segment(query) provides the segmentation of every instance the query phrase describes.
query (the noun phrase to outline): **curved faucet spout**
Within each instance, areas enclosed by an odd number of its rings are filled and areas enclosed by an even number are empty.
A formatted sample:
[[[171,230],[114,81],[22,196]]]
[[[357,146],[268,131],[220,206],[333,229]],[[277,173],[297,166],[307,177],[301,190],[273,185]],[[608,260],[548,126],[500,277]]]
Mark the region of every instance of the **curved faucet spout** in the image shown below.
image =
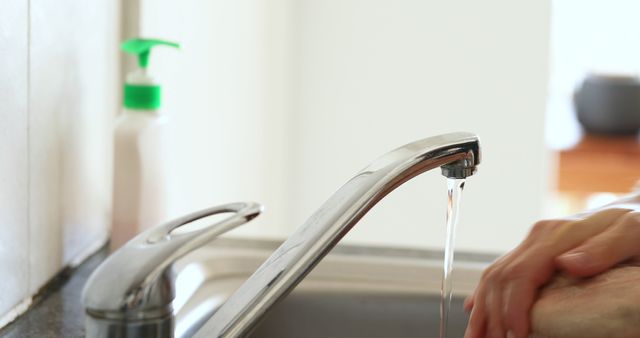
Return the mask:
[[[245,335],[270,307],[295,287],[338,242],[375,204],[401,184],[424,172],[441,166],[443,175],[453,178],[462,178],[472,175],[480,161],[480,148],[477,136],[470,133],[451,133],[421,140],[396,149],[379,158],[349,181],[335,193],[265,261],[262,265],[215,313],[207,323],[196,333],[195,337],[236,337]]]

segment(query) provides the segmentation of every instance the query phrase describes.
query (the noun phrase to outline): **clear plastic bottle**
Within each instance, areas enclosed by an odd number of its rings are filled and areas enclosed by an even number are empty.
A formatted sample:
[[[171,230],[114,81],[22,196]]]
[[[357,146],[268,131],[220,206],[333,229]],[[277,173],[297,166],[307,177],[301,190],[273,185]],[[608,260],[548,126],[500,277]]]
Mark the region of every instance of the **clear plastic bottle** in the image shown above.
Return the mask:
[[[168,118],[160,112],[161,88],[147,73],[146,69],[151,48],[160,45],[179,47],[174,43],[160,40],[140,39],[133,39],[125,42],[121,47],[124,51],[138,56],[140,69],[128,75],[124,88],[124,109],[116,121],[114,131],[114,166],[113,219],[111,241],[111,250],[115,250],[142,231],[167,220],[168,201],[167,180],[168,182],[167,170],[168,164],[166,159]]]

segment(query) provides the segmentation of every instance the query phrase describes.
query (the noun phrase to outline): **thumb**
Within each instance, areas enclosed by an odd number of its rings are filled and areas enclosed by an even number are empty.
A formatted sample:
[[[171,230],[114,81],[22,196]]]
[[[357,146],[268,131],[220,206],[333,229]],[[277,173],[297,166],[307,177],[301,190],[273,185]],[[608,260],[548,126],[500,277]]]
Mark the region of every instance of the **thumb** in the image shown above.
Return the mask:
[[[588,240],[579,246],[567,252],[556,258],[556,262],[559,267],[572,275],[580,277],[591,276],[605,271],[619,263],[637,255],[640,250],[640,214],[635,212],[629,212],[618,219],[613,225],[603,232]]]

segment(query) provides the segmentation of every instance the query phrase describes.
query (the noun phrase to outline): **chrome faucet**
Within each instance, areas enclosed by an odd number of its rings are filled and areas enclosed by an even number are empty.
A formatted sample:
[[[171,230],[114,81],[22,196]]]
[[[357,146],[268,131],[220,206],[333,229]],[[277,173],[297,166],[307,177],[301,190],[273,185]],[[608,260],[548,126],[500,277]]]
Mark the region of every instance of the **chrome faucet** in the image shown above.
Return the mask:
[[[279,300],[289,293],[375,204],[400,185],[423,172],[439,167],[447,178],[464,178],[473,175],[480,160],[480,148],[477,136],[470,133],[452,133],[424,139],[396,149],[380,157],[350,180],[336,192],[263,263],[227,300],[202,327],[188,331],[196,337],[240,337],[248,334],[261,317]],[[174,289],[171,265],[176,259],[220,234],[253,218],[259,214],[261,207],[255,204],[234,204],[200,212],[143,233],[113,255],[92,275],[85,288],[83,296],[87,314],[87,337],[173,337],[173,326],[171,311]],[[194,236],[171,236],[172,230],[195,219],[219,212],[236,212],[234,216]],[[147,249],[160,242],[172,249]]]
[[[172,266],[177,259],[212,240],[221,234],[249,221],[259,215],[263,207],[255,203],[235,203],[202,210],[150,229],[137,236],[107,258],[89,277],[82,296],[86,314],[86,337],[174,337],[174,320],[172,302],[175,296],[175,274]],[[208,227],[181,233],[179,228],[194,221],[221,213],[233,213],[229,217]]]

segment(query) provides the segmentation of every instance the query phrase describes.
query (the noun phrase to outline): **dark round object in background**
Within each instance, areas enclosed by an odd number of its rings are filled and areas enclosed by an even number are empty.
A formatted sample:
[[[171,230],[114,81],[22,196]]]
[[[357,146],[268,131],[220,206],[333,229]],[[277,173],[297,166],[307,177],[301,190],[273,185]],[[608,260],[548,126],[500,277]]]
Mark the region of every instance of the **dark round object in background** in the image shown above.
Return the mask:
[[[578,120],[586,131],[597,134],[620,135],[636,134],[640,128],[640,82],[637,77],[627,76],[589,75],[583,82],[581,87],[574,93],[574,103]]]

